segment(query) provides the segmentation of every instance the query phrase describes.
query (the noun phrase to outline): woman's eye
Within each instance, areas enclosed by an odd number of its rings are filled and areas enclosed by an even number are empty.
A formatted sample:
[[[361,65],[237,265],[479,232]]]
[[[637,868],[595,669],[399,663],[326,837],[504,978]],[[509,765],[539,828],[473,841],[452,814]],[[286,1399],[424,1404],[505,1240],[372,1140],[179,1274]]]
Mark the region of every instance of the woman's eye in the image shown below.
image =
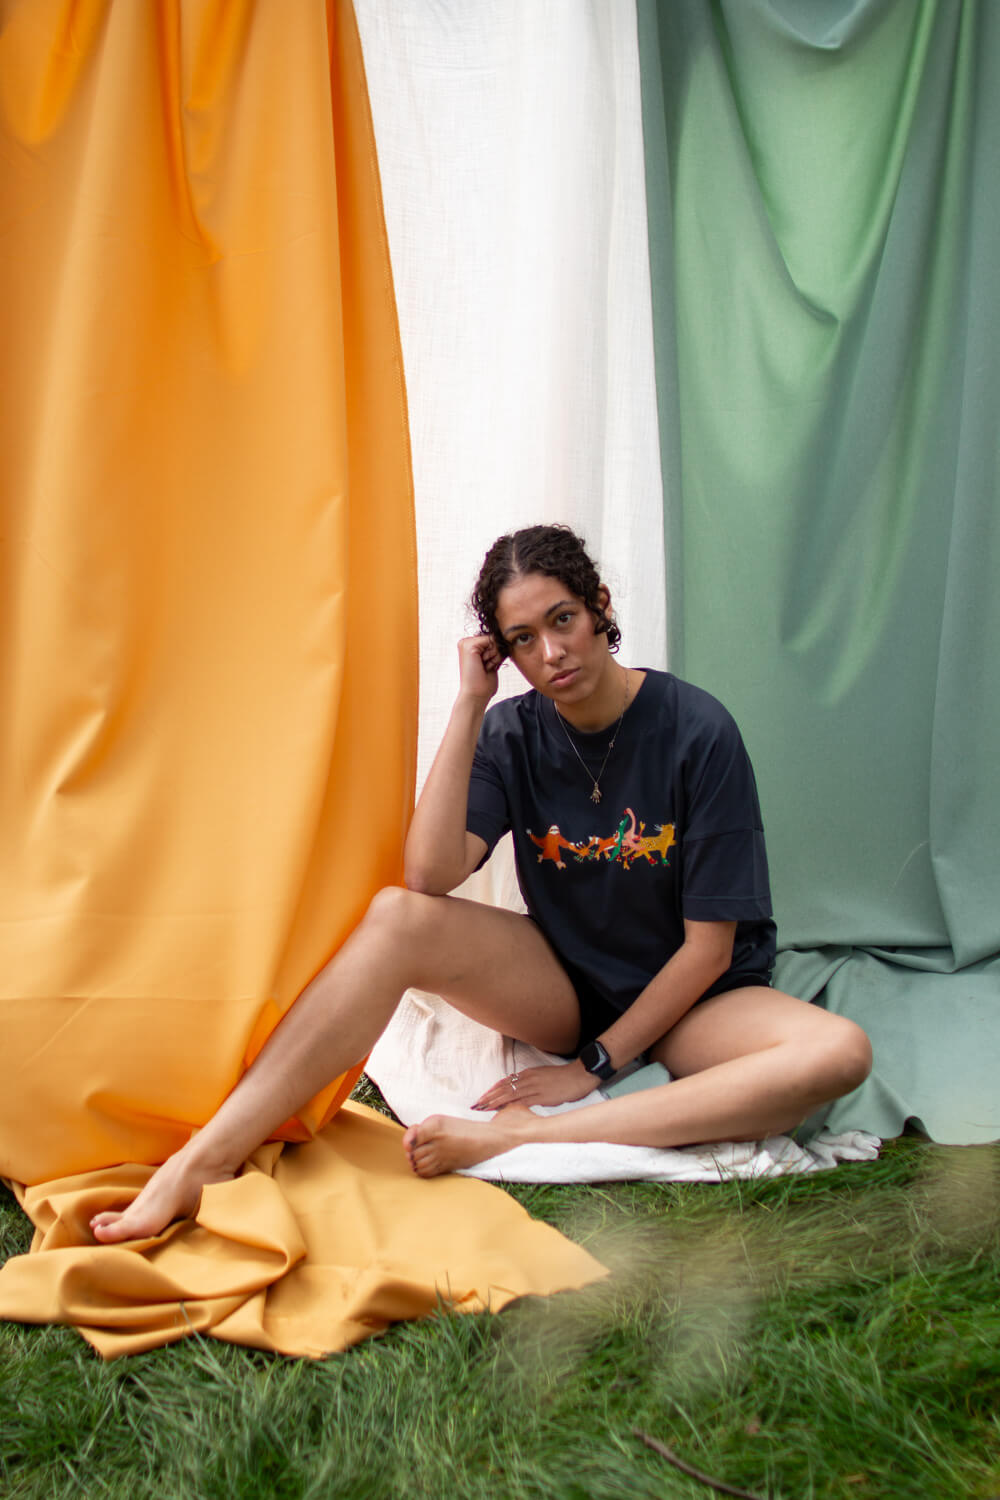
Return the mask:
[[[564,611],[556,617],[556,624],[567,624],[572,620],[573,616],[572,611]]]

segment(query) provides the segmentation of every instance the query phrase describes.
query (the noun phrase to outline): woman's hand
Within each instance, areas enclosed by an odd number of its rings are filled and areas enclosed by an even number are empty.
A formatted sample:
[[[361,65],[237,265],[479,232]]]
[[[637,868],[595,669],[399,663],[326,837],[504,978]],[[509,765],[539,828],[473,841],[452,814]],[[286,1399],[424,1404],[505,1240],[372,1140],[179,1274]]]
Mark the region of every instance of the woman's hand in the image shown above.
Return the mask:
[[[486,634],[461,639],[458,645],[460,672],[460,693],[486,704],[495,694],[498,687],[498,674],[502,659],[491,636]]]
[[[489,1088],[471,1108],[479,1110],[498,1110],[515,1103],[550,1106],[576,1101],[586,1096],[598,1086],[598,1082],[577,1059],[565,1065],[549,1065],[531,1068],[507,1076]]]

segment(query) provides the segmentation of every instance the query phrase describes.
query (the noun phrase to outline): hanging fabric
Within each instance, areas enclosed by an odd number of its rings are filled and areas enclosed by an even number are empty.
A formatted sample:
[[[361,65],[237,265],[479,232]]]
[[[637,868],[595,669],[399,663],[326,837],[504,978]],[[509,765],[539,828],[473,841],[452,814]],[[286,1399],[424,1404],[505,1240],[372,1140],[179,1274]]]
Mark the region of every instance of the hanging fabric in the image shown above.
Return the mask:
[[[149,1346],[196,1328],[291,1352],[320,1352],[436,1306],[438,1291],[467,1308],[593,1278],[596,1264],[500,1195],[429,1191],[408,1172],[395,1128],[354,1107],[290,1156],[266,1146],[239,1180],[205,1192],[198,1222],[175,1226],[148,1247],[94,1247],[86,1227],[91,1213],[124,1201],[218,1106],[303,986],[351,931],[377,888],[396,879],[414,783],[417,677],[416,572],[408,427],[400,348],[361,49],[349,0],[270,6],[243,0],[156,0],[148,5],[28,0],[5,6],[0,55],[4,165],[0,462],[4,475],[0,666],[5,746],[0,762],[0,911],[3,921],[0,1165],[37,1223],[36,1252],[0,1270],[0,1316],[76,1321],[105,1354]],[[306,1141],[335,1115],[360,1070],[355,1068],[311,1102],[281,1134]]]
[[[1000,113],[994,78],[1000,59],[1000,13],[977,0],[866,0],[857,4],[763,0],[638,2],[673,666],[723,698],[741,724],[759,775],[781,947],[776,982],[858,1020],[873,1038],[876,1070],[860,1092],[833,1105],[828,1123],[893,1136],[911,1118],[937,1139],[967,1143],[1000,1135],[995,1059],[1000,1051],[1000,890],[995,867],[1000,834],[1000,603],[1000,539],[996,503],[1000,345],[995,285],[1000,199],[994,160]]]

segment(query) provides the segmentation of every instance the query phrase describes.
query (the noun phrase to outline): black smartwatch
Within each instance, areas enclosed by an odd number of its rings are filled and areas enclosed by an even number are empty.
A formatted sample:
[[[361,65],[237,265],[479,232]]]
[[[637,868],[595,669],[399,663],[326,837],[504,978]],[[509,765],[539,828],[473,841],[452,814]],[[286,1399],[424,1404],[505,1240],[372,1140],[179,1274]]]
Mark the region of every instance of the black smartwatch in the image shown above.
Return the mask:
[[[608,1052],[600,1041],[595,1040],[584,1046],[579,1053],[579,1059],[586,1070],[600,1080],[604,1081],[613,1076],[616,1070],[610,1059]]]

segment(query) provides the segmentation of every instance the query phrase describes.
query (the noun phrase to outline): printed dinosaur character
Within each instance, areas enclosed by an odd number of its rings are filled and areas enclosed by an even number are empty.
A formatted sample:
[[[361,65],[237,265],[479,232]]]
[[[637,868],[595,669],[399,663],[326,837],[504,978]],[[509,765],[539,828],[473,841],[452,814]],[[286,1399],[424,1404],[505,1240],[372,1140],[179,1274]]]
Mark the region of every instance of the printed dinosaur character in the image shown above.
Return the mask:
[[[640,824],[637,832],[635,812],[628,806],[612,840],[612,847],[605,851],[609,862],[619,861],[627,867],[633,850],[638,843],[644,824]]]
[[[656,837],[647,836],[640,839],[630,853],[629,862],[639,858],[644,858],[651,864],[655,863],[655,856],[659,855],[661,864],[668,864],[667,851],[676,844],[674,824],[658,824]]]
[[[542,837],[534,835],[530,829],[526,830],[530,839],[539,847],[541,851],[537,858],[539,863],[548,860],[553,861],[558,869],[565,869],[566,865],[560,856],[563,849],[578,855],[582,847],[564,839],[557,825],[551,825],[546,835]]]

